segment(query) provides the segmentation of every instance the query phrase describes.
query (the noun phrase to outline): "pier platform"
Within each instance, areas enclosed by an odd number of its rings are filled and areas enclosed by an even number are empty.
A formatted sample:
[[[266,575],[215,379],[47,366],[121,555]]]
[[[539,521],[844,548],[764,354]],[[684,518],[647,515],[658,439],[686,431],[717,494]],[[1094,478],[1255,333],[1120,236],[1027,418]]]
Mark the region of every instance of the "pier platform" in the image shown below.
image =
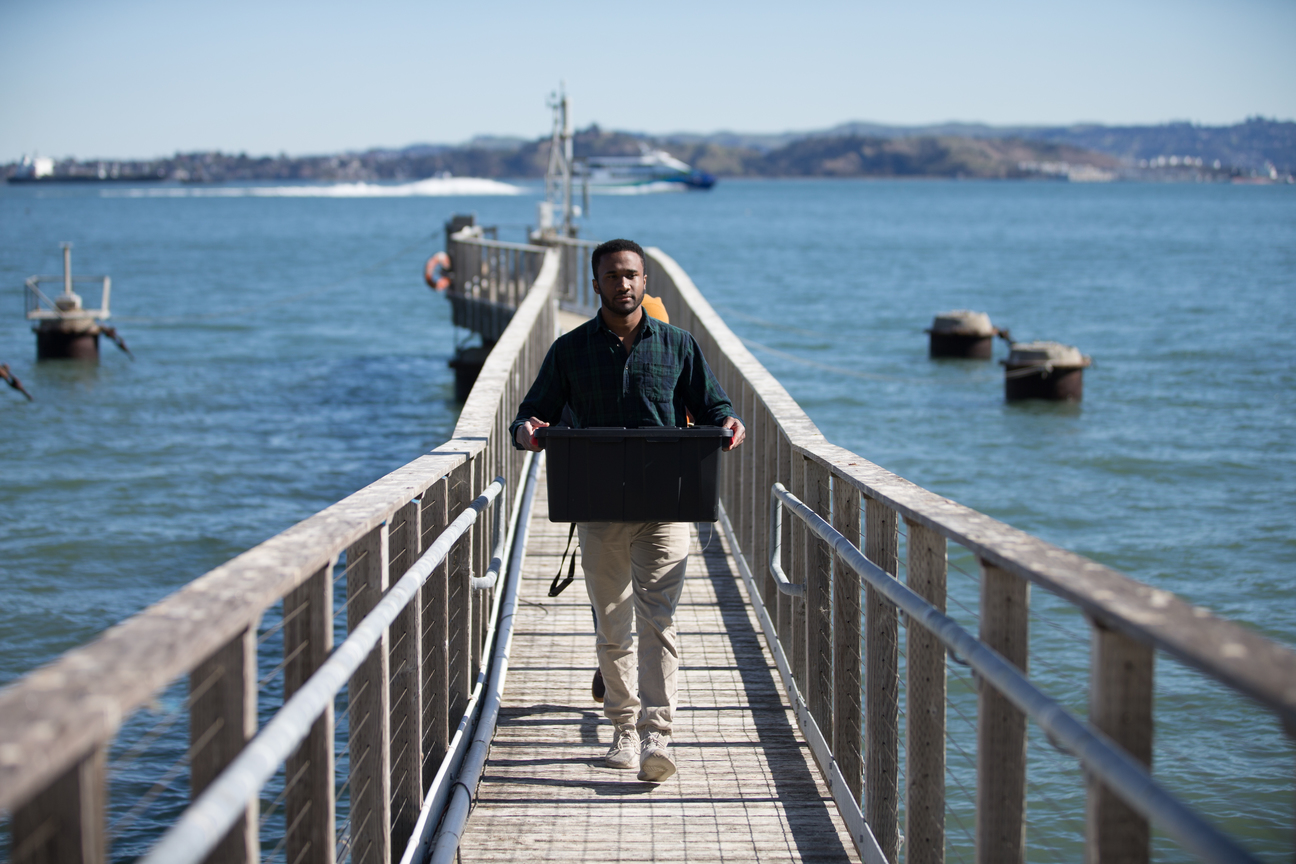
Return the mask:
[[[491,753],[460,850],[460,861],[747,862],[858,862],[858,855],[800,736],[725,538],[716,525],[696,524],[688,572],[677,618],[682,656],[679,695],[671,747],[679,773],[661,785],[637,781],[635,772],[605,768],[601,759],[611,743],[612,728],[589,693],[595,661],[590,609],[580,576],[558,599],[546,596],[567,541],[568,525],[549,522],[543,477],[532,517],[505,698]]]

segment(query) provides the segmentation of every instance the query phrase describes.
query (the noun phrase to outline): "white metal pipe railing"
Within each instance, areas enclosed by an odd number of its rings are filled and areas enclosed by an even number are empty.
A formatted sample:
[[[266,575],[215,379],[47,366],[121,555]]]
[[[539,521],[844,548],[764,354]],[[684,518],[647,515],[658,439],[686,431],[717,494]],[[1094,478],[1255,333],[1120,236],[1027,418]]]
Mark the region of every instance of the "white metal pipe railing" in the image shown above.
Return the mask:
[[[831,547],[833,553],[871,587],[906,616],[910,622],[928,630],[976,672],[983,680],[1039,725],[1052,738],[1133,808],[1202,859],[1220,864],[1258,860],[1156,783],[1146,768],[1098,730],[1081,721],[1037,687],[1013,665],[927,601],[872,562],[843,535],[778,482],[771,485],[772,516],[781,521],[780,509],[785,506]],[[782,575],[776,546],[770,564],[776,580]]]
[[[310,678],[167,831],[144,859],[142,864],[200,864],[246,811],[247,805],[309,733],[312,725],[369,655],[389,627],[479,514],[503,491],[505,480],[500,476],[456,518]]]
[[[516,606],[517,587],[529,533],[529,525],[537,479],[543,455],[527,452],[524,470],[527,479],[516,494],[514,506],[504,590],[498,595],[487,644],[486,658],[466,710],[439,769],[428,790],[410,842],[400,859],[400,864],[420,864],[428,859],[438,825],[453,825],[458,818],[452,801],[449,811],[446,805],[453,789],[457,802],[459,791],[469,785],[475,790],[480,769],[473,770],[473,747],[486,729],[487,742],[494,731],[503,682],[499,672],[500,643],[505,643],[503,657],[506,664],[512,637],[512,621]]]
[[[502,507],[495,507],[494,512],[494,521],[493,525],[494,543],[492,550],[492,556],[485,573],[481,576],[473,575],[470,579],[470,585],[473,590],[480,591],[493,589],[497,582],[503,560],[507,554],[506,545],[507,538],[503,528],[502,520],[504,515]],[[517,513],[516,504],[512,511],[515,518]]]

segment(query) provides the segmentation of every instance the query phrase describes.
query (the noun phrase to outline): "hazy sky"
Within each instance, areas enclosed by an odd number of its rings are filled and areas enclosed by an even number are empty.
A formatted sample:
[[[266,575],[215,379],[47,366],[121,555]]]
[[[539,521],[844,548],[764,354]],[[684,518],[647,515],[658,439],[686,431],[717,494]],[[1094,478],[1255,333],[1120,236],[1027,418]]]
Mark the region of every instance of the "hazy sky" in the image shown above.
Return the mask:
[[[1177,119],[1209,124],[1230,124],[1251,115],[1296,119],[1296,2],[1289,0],[1146,0],[927,2],[602,2],[323,2],[130,0],[0,0],[0,162],[35,152],[49,156],[146,157],[195,150],[302,154],[426,142],[458,142],[480,133],[537,136],[549,131],[545,95],[565,80],[576,124],[650,132],[810,130],[854,119],[907,125],[962,119],[996,124],[1153,123]]]

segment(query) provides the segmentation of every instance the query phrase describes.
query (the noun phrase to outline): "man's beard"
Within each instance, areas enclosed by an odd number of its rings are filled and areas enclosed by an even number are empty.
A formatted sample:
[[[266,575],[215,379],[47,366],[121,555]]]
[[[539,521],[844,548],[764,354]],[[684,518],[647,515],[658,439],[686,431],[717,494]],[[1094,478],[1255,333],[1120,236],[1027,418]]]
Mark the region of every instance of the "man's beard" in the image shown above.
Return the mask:
[[[630,309],[624,312],[617,308],[611,307],[609,298],[605,295],[600,294],[601,308],[618,317],[627,318],[642,306],[643,296],[641,296],[636,304]]]

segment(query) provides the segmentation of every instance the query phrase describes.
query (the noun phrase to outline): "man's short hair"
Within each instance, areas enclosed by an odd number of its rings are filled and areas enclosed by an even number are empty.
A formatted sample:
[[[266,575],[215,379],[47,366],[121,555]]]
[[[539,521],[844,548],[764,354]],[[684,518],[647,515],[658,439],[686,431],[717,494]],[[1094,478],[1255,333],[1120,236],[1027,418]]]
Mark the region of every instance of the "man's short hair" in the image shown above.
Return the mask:
[[[640,257],[642,265],[646,272],[646,254],[640,245],[630,239],[614,239],[602,243],[593,250],[591,257],[591,261],[593,277],[597,280],[600,260],[604,255],[627,251],[632,251]]]

